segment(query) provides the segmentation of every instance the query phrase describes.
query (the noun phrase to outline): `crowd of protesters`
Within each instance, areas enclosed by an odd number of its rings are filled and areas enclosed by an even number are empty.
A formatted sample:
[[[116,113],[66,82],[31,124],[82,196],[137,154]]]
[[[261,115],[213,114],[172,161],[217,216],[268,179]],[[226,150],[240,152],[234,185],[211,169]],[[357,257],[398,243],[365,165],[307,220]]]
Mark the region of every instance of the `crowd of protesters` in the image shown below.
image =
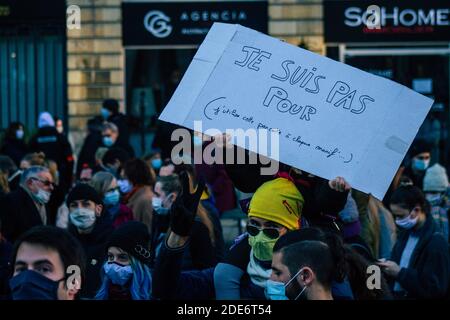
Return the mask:
[[[47,112],[40,114],[36,133],[30,138],[23,124],[16,122],[7,127],[0,149],[0,299],[27,300],[64,300],[83,299],[106,300],[209,300],[269,299],[276,300],[381,300],[448,298],[450,278],[449,234],[450,186],[445,168],[431,158],[430,147],[423,140],[415,140],[408,153],[408,159],[399,169],[384,199],[380,200],[356,190],[343,177],[327,180],[281,163],[275,175],[261,175],[262,164],[192,164],[186,153],[180,162],[170,158],[171,141],[162,141],[159,134],[150,153],[138,159],[131,145],[127,122],[115,99],[104,100],[101,115],[88,121],[88,133],[79,154],[75,156],[60,121]],[[223,220],[231,209],[247,215],[246,228],[229,246],[224,239]],[[216,136],[212,142],[219,148],[238,148],[227,144],[226,136]],[[201,148],[207,145],[199,135],[193,135],[192,145]],[[173,124],[160,130],[172,131]]]

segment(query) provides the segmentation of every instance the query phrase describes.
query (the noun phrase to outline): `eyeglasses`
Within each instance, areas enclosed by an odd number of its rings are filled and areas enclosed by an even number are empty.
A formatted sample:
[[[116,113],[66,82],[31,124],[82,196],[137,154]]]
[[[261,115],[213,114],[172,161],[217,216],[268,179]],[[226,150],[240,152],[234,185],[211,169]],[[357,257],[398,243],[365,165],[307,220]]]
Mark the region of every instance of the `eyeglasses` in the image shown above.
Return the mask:
[[[41,182],[43,184],[48,187],[51,186],[54,188],[56,186],[55,183],[51,182],[47,180],[42,180],[35,177],[30,178],[33,180],[35,180]]]
[[[272,227],[264,228],[260,228],[256,226],[249,224],[248,224],[246,228],[247,228],[247,232],[252,236],[256,236],[257,235],[262,231],[265,235],[271,239],[275,239],[280,237],[280,233],[279,229]]]

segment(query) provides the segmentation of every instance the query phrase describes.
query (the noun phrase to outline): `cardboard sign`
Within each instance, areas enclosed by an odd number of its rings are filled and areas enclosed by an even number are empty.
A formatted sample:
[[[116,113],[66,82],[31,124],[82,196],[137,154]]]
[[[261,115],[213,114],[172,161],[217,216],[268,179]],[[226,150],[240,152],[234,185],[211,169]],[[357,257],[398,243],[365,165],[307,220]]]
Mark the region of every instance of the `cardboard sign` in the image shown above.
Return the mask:
[[[279,161],[326,179],[342,176],[356,189],[372,194],[379,199],[383,198],[399,166],[424,119],[432,106],[432,100],[388,79],[376,76],[292,45],[250,29],[237,25],[215,23],[200,47],[176,91],[160,117],[161,120],[193,129],[195,120],[202,120],[203,131],[210,128],[216,128],[224,132],[228,129],[279,129]],[[246,145],[235,144],[250,149]]]

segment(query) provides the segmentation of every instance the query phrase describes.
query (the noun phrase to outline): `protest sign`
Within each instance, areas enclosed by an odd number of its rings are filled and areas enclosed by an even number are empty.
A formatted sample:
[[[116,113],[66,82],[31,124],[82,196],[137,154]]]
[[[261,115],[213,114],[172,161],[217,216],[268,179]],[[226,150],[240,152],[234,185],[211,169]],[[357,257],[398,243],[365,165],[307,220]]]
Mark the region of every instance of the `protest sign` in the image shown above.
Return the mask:
[[[176,91],[160,117],[161,120],[181,125],[193,129],[195,120],[202,120],[203,131],[213,127],[223,131],[230,128],[279,129],[279,161],[327,179],[343,176],[354,188],[374,195],[378,200],[382,198],[424,119],[432,106],[432,100],[390,80],[373,75],[239,25],[215,23],[200,47]]]

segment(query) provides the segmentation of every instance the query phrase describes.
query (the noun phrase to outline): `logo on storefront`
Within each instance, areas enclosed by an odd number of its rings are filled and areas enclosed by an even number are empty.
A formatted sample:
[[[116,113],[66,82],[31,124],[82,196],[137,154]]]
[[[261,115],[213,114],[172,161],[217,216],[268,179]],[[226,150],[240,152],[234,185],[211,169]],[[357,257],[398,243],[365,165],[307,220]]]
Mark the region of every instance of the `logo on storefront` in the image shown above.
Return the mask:
[[[170,35],[172,31],[172,27],[170,24],[170,18],[160,11],[153,10],[148,12],[144,18],[144,25],[147,30],[154,36],[160,38],[164,38]]]

